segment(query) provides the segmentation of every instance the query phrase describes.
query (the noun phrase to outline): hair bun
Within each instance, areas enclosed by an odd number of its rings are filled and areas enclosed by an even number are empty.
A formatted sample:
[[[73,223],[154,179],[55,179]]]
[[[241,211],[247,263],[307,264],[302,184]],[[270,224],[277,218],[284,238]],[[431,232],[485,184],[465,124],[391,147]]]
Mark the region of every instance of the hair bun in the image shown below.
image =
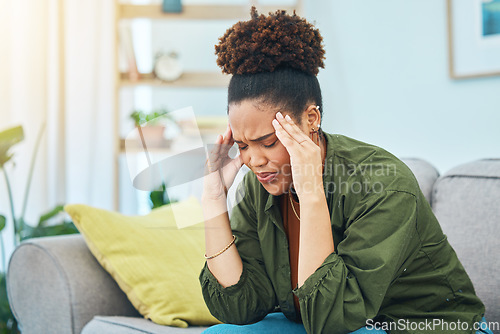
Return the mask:
[[[217,65],[221,67],[223,73],[232,74],[252,74],[262,72],[272,72],[280,67],[293,68],[314,75],[318,75],[319,67],[324,68],[323,60],[325,53],[322,43],[323,39],[318,30],[304,19],[296,15],[295,10],[293,15],[289,15],[283,10],[279,10],[266,16],[262,14],[258,14],[256,8],[252,6],[251,13],[251,19],[247,21],[239,21],[226,31],[224,35],[219,38],[219,44],[215,46],[217,58]]]

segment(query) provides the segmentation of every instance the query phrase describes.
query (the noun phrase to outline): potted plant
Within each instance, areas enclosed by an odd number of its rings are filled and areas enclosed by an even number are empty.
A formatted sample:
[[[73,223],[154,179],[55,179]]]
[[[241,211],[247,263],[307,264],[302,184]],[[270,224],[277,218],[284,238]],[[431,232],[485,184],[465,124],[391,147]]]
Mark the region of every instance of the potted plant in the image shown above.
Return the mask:
[[[160,147],[169,147],[170,141],[165,138],[164,134],[167,123],[175,123],[174,119],[164,107],[159,109],[156,109],[151,112],[147,113],[141,110],[134,110],[130,115],[130,116],[139,132],[141,139],[145,142],[147,146]]]
[[[41,129],[37,139],[35,149],[32,155],[30,167],[25,189],[21,213],[18,215],[15,209],[14,196],[14,189],[12,189],[7,168],[14,155],[9,152],[11,147],[24,139],[24,132],[22,126],[17,126],[0,132],[0,171],[4,176],[11,214],[11,219],[14,233],[10,236],[14,238],[13,243],[16,247],[23,240],[30,238],[36,237],[60,235],[65,234],[78,233],[78,231],[72,222],[64,219],[54,224],[54,219],[60,218],[63,211],[63,205],[58,205],[47,213],[42,215],[39,220],[38,224],[33,225],[27,224],[24,220],[30,186],[32,178],[36,157],[44,127]],[[7,297],[6,282],[6,265],[5,252],[3,242],[3,232],[0,236],[0,259],[2,267],[0,271],[0,333],[19,333],[16,320],[12,314]],[[0,214],[0,233],[4,229],[8,222],[6,217]]]
[[[153,190],[149,193],[149,197],[150,205],[151,209],[155,209],[162,206],[172,203],[174,203],[178,201],[177,199],[170,199],[167,192],[167,187],[165,183],[162,183],[159,187]]]

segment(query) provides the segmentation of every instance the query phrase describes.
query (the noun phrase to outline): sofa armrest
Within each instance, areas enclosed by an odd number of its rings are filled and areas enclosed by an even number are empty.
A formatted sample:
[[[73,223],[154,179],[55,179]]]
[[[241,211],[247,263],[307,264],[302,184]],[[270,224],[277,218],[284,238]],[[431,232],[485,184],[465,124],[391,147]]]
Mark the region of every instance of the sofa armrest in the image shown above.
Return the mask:
[[[80,333],[83,327],[96,315],[140,316],[113,279],[100,265],[90,252],[81,234],[30,239],[20,244],[13,253],[10,259],[7,277],[7,286],[9,302],[23,334],[38,333]]]

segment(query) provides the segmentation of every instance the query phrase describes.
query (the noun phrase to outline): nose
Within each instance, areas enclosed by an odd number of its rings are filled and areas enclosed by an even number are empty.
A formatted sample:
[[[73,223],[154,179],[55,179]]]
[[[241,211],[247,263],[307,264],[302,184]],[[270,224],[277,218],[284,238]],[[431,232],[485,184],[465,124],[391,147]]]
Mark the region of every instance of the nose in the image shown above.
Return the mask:
[[[265,155],[259,154],[260,153],[253,151],[255,152],[250,153],[249,158],[248,165],[251,167],[260,167],[266,165],[268,161]]]

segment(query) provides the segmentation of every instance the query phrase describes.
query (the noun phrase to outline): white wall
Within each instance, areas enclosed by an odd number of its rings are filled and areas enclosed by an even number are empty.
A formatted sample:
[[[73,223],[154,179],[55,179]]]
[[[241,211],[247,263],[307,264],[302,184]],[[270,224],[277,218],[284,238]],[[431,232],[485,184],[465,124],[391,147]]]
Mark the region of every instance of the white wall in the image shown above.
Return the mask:
[[[307,0],[305,16],[318,26],[323,36],[326,47],[326,68],[320,72],[319,78],[323,89],[325,112],[323,126],[326,131],[344,134],[385,148],[400,157],[421,157],[432,163],[443,173],[456,165],[485,157],[500,157],[500,77],[463,80],[456,81],[449,78],[448,71],[447,25],[446,0],[356,0]]]

